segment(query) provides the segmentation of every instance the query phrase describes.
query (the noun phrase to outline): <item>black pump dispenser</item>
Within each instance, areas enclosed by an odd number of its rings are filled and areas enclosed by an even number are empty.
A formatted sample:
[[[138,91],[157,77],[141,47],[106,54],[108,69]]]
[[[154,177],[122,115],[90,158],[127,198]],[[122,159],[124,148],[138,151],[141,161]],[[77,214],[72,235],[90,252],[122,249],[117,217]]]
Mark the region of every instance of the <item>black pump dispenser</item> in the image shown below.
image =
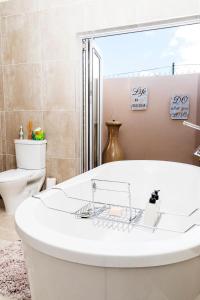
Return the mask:
[[[155,190],[153,194],[151,194],[155,197],[156,201],[159,200],[159,195],[157,194],[161,191],[159,190]]]
[[[155,204],[156,202],[156,198],[154,194],[152,193],[150,200],[149,198],[149,203]]]
[[[159,201],[159,195],[158,194],[160,190],[156,190],[151,194],[151,198],[149,199],[149,203],[155,204],[158,199]]]

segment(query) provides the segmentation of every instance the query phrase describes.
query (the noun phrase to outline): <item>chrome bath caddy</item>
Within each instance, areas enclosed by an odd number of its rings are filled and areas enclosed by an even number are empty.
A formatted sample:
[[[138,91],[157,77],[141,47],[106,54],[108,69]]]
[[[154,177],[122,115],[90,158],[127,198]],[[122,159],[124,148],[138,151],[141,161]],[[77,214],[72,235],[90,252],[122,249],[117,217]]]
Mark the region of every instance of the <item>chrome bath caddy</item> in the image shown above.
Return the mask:
[[[58,204],[55,199],[51,205],[48,201],[48,197],[43,199],[44,192],[32,197],[40,199],[46,208],[60,212],[67,213],[75,216],[75,218],[85,220],[92,220],[94,225],[103,227],[104,228],[110,228],[120,230],[129,230],[136,228],[146,230],[152,233],[159,230],[177,233],[186,233],[194,227],[200,225],[200,212],[199,207],[188,214],[178,214],[167,212],[160,212],[158,216],[156,224],[153,227],[144,225],[142,221],[144,213],[144,209],[134,207],[132,204],[131,184],[128,182],[99,179],[91,179],[91,200],[84,199],[67,194],[63,188],[59,187],[53,187],[51,190],[61,191],[64,197],[62,203]]]

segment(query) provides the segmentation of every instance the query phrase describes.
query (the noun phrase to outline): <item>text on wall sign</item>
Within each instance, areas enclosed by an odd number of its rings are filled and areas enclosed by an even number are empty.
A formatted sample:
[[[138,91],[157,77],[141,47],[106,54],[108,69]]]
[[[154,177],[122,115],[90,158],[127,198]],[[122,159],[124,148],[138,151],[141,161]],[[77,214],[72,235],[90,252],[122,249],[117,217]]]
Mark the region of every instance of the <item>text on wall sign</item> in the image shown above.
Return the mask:
[[[184,120],[188,119],[189,114],[190,110],[190,99],[188,95],[176,95],[171,98],[170,111],[170,113],[171,119],[180,120]]]
[[[140,87],[136,87],[138,88],[132,88],[131,91],[131,110],[145,110],[147,109],[148,101],[148,89],[146,88]]]

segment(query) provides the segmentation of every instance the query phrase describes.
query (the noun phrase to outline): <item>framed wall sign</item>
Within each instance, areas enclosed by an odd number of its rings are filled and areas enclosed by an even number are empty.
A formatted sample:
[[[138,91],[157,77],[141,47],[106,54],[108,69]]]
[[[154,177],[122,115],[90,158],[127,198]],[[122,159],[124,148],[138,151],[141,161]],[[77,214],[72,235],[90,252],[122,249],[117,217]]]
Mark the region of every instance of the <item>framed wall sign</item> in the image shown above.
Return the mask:
[[[171,119],[180,120],[187,120],[189,115],[190,109],[190,99],[188,95],[176,95],[171,98],[171,99],[170,111]]]
[[[139,87],[131,89],[131,110],[145,110],[147,109],[148,101],[148,89],[143,87]]]

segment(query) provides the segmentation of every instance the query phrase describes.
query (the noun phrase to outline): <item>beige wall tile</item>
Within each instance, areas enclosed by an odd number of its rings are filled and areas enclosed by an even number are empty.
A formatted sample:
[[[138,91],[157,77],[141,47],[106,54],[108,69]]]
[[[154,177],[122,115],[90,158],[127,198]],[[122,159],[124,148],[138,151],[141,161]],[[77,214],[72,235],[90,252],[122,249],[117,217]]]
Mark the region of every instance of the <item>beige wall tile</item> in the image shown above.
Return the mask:
[[[0,40],[0,65],[2,65],[2,57],[3,53],[2,44],[2,37]],[[0,32],[2,32],[2,19],[0,16]]]
[[[52,8],[62,7],[76,4],[80,4],[84,2],[86,3],[86,1],[84,0],[39,0],[39,9],[44,10]]]
[[[3,140],[1,136],[0,139],[0,155],[3,155]]]
[[[7,141],[12,142],[13,142],[14,139],[18,138],[19,131],[20,125],[23,125],[25,136],[26,138],[27,136],[27,128],[28,122],[30,119],[33,123],[33,128],[40,127],[38,126],[43,127],[43,113],[41,112],[23,111],[25,112],[20,111],[22,112],[6,112],[6,135]]]
[[[4,156],[2,155],[5,154],[5,146],[4,142],[5,142],[1,136],[0,139],[0,155]]]
[[[6,140],[6,154],[15,155],[15,149],[14,140]]]
[[[54,8],[63,7],[69,7],[69,5],[72,9],[72,6],[77,5],[79,5],[84,2],[86,5],[86,1],[84,0],[38,0],[39,2],[39,9],[42,10],[46,10]],[[77,11],[78,13],[78,10]]]
[[[3,83],[3,71],[1,66],[0,68],[0,111],[3,111],[4,109],[4,98]]]
[[[6,17],[1,17],[0,20],[0,26],[1,34],[2,38],[4,36],[6,36]],[[1,45],[1,57],[3,53],[2,48],[2,40],[0,41]],[[0,12],[1,10],[1,2],[0,4]],[[1,58],[1,65],[2,63],[2,56]]]
[[[80,125],[81,116],[80,112],[76,112],[75,115],[75,130],[76,130],[75,134],[76,138],[75,143],[75,156],[76,158],[80,158],[80,154],[81,148],[80,150],[81,145],[80,132],[80,128],[81,130]]]
[[[68,179],[76,175],[76,167],[77,163],[75,159],[63,159],[49,158],[51,159],[47,159],[47,177],[54,177],[57,179],[57,183],[63,182],[63,181]]]
[[[81,172],[81,160],[80,159],[76,159],[76,165],[75,174],[76,176],[80,174]]]
[[[2,154],[0,156],[0,172],[3,172],[4,170],[4,158]]]
[[[6,155],[6,170],[15,169],[16,169],[16,157],[13,155]]]
[[[53,10],[45,11],[41,12],[40,17],[41,30],[42,50],[42,58],[44,61],[55,60],[64,60],[66,61],[73,60],[74,54],[76,50],[75,37],[76,37],[75,32],[72,28],[76,24],[71,22],[71,17],[68,16],[68,12],[67,8],[57,8]]]
[[[18,65],[11,66],[5,66],[3,70],[4,74],[4,86],[5,104],[6,110],[41,110],[42,104],[42,99],[41,76],[41,68],[39,64],[22,64]]]
[[[2,152],[5,156],[6,152],[6,139],[2,138]]]
[[[1,3],[0,10],[0,15],[5,16],[9,15],[13,15],[25,13],[29,13],[38,10],[38,0],[13,0],[11,1],[6,1],[3,3]]]
[[[70,64],[67,64],[55,62],[50,62],[52,63],[47,63],[43,65],[43,79],[44,101],[44,109],[47,110],[75,110],[75,75]]]
[[[1,148],[1,153],[6,154],[6,128],[5,116],[5,112],[0,112],[0,137],[2,145]]]
[[[6,136],[6,132],[5,117],[5,112],[0,112],[0,136],[4,138],[5,140]]]
[[[5,135],[5,116],[4,112],[0,112],[0,155],[4,154],[5,153],[6,153]]]
[[[13,16],[11,17],[3,18],[2,25],[2,30],[3,30],[2,34],[3,62],[5,64],[11,64],[32,62],[36,62],[40,61],[40,45],[39,22],[39,17],[38,13],[32,13],[34,14],[20,15]]]
[[[6,155],[4,153],[3,158],[3,171],[7,170],[6,169]]]
[[[47,141],[48,139],[47,152],[48,158],[52,157],[55,158],[75,158],[75,142],[76,138],[75,133],[76,133],[75,124],[75,114],[72,112],[62,112],[56,111],[54,112],[44,112],[44,128],[46,132]]]
[[[61,7],[66,6],[66,4],[70,1],[72,0],[39,0],[39,9],[41,10],[45,10],[50,8]]]
[[[77,111],[81,111],[82,109],[82,77],[82,73],[81,75],[80,70],[82,70],[82,60],[80,56],[78,61],[77,59],[75,66],[74,64],[75,74],[75,94],[76,92],[75,101],[75,110]],[[79,53],[81,53],[81,46],[79,43],[76,48],[80,50]]]

